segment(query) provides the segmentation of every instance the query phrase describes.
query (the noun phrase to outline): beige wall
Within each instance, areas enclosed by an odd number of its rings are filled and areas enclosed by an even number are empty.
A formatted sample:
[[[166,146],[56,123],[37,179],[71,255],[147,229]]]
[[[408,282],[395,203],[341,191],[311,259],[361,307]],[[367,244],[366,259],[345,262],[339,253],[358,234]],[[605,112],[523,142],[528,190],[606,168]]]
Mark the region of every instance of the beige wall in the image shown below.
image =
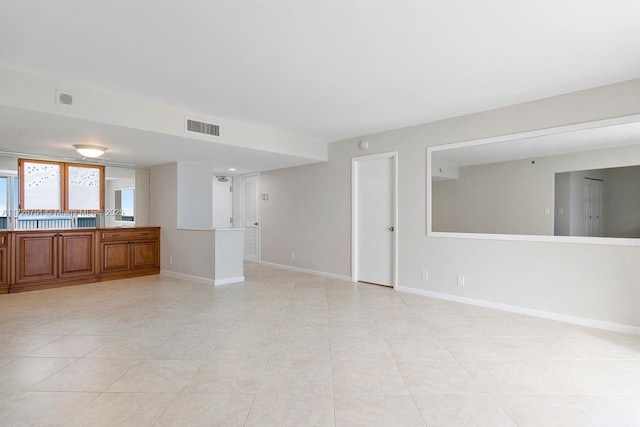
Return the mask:
[[[604,119],[640,113],[640,79],[622,83],[481,113],[367,136],[371,148],[364,152],[357,147],[361,137],[330,144],[328,163],[262,173],[262,193],[269,193],[269,201],[261,201],[262,217],[262,260],[348,276],[350,272],[350,220],[350,165],[352,156],[392,151],[399,151],[399,216],[398,227],[399,249],[398,283],[403,286],[612,322],[640,326],[639,247],[426,237],[425,180],[429,173],[425,166],[426,147],[430,146]],[[464,289],[456,286],[456,274],[465,274],[466,280]],[[421,280],[421,269],[429,269],[429,281]],[[295,251],[296,258],[291,260],[290,251]]]
[[[432,188],[433,231],[504,234],[553,235],[553,185],[554,173],[542,159],[537,159],[535,165],[528,159],[513,161],[470,166],[460,168],[458,180],[433,181]],[[546,209],[550,209],[549,214],[545,214]]]
[[[640,167],[626,167],[606,170],[604,175],[605,185],[605,189],[604,193],[605,199],[604,205],[605,207],[604,218],[606,235],[614,237],[640,237]]]
[[[147,169],[137,169],[135,172],[135,192],[134,217],[136,226],[145,226],[149,225],[150,219],[150,171]]]
[[[571,172],[565,172],[556,174],[555,191],[555,204],[554,235],[561,236],[570,236],[571,200],[571,188],[570,184],[571,176]]]
[[[18,166],[17,163],[17,158],[0,156],[0,171],[11,172],[18,174],[17,173]]]
[[[152,167],[150,171],[150,219],[151,225],[162,226],[161,239],[161,270],[212,280],[214,276],[214,230],[207,231],[183,230],[177,230],[177,189],[178,173],[177,162]],[[173,264],[168,263],[171,256]]]
[[[260,200],[261,240],[261,259],[265,261],[346,276],[350,275],[350,157],[339,155],[335,150],[340,145],[330,144],[329,151],[333,160],[325,163],[260,173],[260,192],[269,194],[268,201]],[[291,259],[292,250],[296,259]]]

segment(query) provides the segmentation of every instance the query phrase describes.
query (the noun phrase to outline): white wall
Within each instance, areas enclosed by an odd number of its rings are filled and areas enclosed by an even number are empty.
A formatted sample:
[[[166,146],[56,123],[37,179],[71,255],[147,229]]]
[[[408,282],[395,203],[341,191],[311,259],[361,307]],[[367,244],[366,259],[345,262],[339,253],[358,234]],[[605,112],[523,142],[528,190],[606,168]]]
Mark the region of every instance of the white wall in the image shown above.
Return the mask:
[[[177,162],[177,224],[178,228],[191,229],[213,229],[212,192],[212,180],[213,174],[211,165],[206,163],[194,162]]]
[[[131,128],[207,141],[211,141],[210,137],[184,132],[184,122],[186,116],[199,120],[209,121],[218,124],[222,129],[220,137],[215,139],[217,143],[319,160],[327,160],[327,146],[312,139],[273,129],[216,117],[210,117],[127,95],[67,82],[60,81],[6,68],[0,68],[0,105],[8,106],[88,120]],[[54,97],[57,90],[64,90],[74,95],[72,108],[56,106]]]
[[[640,113],[640,79],[500,109],[367,136],[371,148],[365,152],[358,148],[359,137],[330,144],[327,163],[266,172],[261,175],[262,192],[270,195],[269,201],[262,201],[262,260],[342,275],[350,275],[350,163],[353,156],[392,151],[399,151],[399,284],[403,286],[629,325],[640,326],[640,268],[638,247],[514,241],[426,237],[425,181],[430,172],[425,169],[426,147],[598,120]],[[462,273],[466,276],[465,288],[456,287],[456,275]],[[421,269],[429,269],[429,281],[421,280]],[[292,250],[296,253],[296,259],[289,258]]]
[[[176,162],[163,165],[155,166],[150,169],[150,219],[151,225],[162,227],[161,236],[161,270],[212,280],[214,279],[214,232],[201,230],[178,230],[177,225],[177,196],[178,166]],[[173,264],[169,264],[169,257],[173,260]]]

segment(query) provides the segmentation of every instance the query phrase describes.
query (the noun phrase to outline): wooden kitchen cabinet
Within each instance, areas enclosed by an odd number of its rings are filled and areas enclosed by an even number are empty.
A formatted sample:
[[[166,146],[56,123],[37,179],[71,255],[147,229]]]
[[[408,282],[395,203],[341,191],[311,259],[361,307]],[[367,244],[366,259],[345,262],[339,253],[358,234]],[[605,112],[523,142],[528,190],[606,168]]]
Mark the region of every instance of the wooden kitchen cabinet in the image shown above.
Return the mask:
[[[93,277],[97,275],[97,265],[96,258],[97,252],[96,235],[95,231],[66,231],[58,235],[59,255],[59,272],[58,277],[64,279],[76,279],[84,277]]]
[[[160,243],[159,228],[137,228],[129,230],[105,231],[101,232],[100,251],[101,256],[100,273],[102,278],[132,277],[149,274],[158,273],[160,269]]]
[[[13,265],[14,277],[10,288],[10,292],[16,292],[70,285],[80,280],[87,282],[98,281],[96,262],[97,248],[95,231],[59,230],[51,231],[25,232],[13,232]]]
[[[131,269],[130,260],[131,259],[130,252],[130,246],[129,242],[101,242],[101,274],[125,272]]]
[[[160,273],[160,227],[147,227],[126,229],[91,229],[20,231],[0,232],[0,293],[16,292],[65,286]]]
[[[56,246],[58,231],[52,231],[50,232],[30,232],[26,233],[20,232],[14,233],[13,255],[14,259],[13,265],[14,269],[13,291],[20,287],[56,280],[58,272],[57,265],[57,253]]]

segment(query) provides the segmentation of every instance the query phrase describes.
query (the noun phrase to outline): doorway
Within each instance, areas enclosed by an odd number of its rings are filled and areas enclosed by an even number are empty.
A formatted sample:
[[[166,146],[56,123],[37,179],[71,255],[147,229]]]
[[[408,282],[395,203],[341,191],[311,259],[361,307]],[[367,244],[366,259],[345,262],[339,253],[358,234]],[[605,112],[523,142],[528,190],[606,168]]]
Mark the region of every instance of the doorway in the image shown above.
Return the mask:
[[[250,175],[243,175],[240,177],[241,191],[241,213],[242,225],[245,229],[244,236],[244,260],[257,263],[260,259],[260,238],[259,219],[260,215],[259,208],[259,174],[252,174]]]
[[[352,280],[393,287],[397,284],[397,160],[398,156],[397,152],[392,152],[352,158]]]
[[[212,220],[214,229],[221,228],[228,228],[233,226],[233,215],[232,208],[233,204],[232,187],[232,177],[218,175],[213,177],[212,194],[212,200],[213,204],[212,208],[213,218]]]

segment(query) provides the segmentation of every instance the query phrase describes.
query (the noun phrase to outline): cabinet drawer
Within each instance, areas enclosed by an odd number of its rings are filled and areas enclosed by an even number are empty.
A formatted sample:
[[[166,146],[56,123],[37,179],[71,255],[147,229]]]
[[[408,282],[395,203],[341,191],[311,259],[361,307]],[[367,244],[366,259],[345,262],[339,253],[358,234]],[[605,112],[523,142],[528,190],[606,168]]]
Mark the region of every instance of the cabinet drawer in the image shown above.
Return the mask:
[[[101,232],[101,240],[106,241],[122,241],[129,240],[152,239],[157,239],[157,230],[136,230],[134,231],[109,231]]]

